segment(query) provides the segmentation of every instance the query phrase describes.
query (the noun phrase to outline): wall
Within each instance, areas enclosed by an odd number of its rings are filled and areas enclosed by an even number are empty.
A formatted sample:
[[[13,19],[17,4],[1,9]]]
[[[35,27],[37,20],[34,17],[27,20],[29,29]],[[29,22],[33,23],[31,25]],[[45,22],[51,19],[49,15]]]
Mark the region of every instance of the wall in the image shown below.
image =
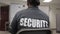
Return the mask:
[[[52,32],[52,34],[60,34],[60,33],[56,33],[56,14],[60,14],[60,8],[59,10],[60,6],[60,5],[51,5],[50,8],[50,28],[53,29]]]

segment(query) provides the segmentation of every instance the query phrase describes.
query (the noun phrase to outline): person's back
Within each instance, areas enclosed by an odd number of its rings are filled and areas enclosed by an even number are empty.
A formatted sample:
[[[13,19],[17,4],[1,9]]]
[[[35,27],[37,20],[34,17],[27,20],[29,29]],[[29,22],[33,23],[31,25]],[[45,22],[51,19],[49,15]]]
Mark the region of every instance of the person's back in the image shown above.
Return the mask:
[[[23,29],[38,29],[45,28],[49,28],[49,17],[43,12],[38,8],[39,2],[37,5],[35,4],[32,6],[30,6],[30,4],[33,5],[31,3],[27,5],[29,5],[29,8],[18,12],[15,16],[10,26],[11,26],[9,31],[13,34],[15,34],[19,31]],[[29,0],[27,1],[31,1],[33,0]],[[36,3],[37,0],[35,0]],[[32,1],[34,2],[34,0]]]
[[[27,9],[20,12],[18,12],[18,14],[21,14],[21,18],[20,19],[21,22],[20,23],[22,23],[22,24],[20,24],[20,26],[27,26],[27,27],[45,28],[45,27],[48,28],[49,26],[48,27],[49,17],[43,12],[41,10],[40,11],[38,7],[31,7]],[[39,24],[39,23],[41,23],[41,22],[47,22],[43,24]],[[29,23],[29,24],[26,24],[26,23]],[[38,26],[38,24],[41,26]],[[25,23],[25,22],[27,22]],[[22,24],[24,24],[22,25]],[[38,22],[39,22],[39,23]],[[31,24],[31,25],[30,24]],[[45,24],[45,25],[44,24]]]

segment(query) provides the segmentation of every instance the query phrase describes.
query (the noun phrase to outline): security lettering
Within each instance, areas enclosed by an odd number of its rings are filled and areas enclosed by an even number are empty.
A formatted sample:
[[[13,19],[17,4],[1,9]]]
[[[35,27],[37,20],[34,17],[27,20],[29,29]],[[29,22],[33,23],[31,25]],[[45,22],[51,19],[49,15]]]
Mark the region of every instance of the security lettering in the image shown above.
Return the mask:
[[[20,21],[20,26],[22,26],[27,27],[25,26],[30,27],[36,28],[34,27],[41,28],[46,28],[44,27],[48,28],[48,22],[44,20],[35,19],[27,18],[21,18]]]

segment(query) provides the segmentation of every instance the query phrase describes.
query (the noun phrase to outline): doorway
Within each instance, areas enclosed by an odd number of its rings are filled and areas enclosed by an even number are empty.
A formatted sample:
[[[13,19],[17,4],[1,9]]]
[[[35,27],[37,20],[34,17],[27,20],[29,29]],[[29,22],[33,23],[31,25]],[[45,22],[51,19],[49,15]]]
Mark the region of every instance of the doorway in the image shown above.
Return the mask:
[[[0,31],[5,31],[6,29],[6,23],[10,22],[9,21],[9,6],[1,6],[0,9],[0,14],[1,12],[0,17]]]

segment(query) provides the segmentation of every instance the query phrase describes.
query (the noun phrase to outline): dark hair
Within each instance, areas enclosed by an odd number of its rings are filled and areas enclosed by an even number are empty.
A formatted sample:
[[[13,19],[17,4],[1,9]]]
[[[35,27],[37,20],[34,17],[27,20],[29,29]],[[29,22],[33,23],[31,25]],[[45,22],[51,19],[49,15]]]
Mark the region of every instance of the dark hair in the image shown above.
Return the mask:
[[[40,1],[38,0],[27,0],[27,4],[29,5],[29,4],[33,6],[37,6],[40,5]]]

